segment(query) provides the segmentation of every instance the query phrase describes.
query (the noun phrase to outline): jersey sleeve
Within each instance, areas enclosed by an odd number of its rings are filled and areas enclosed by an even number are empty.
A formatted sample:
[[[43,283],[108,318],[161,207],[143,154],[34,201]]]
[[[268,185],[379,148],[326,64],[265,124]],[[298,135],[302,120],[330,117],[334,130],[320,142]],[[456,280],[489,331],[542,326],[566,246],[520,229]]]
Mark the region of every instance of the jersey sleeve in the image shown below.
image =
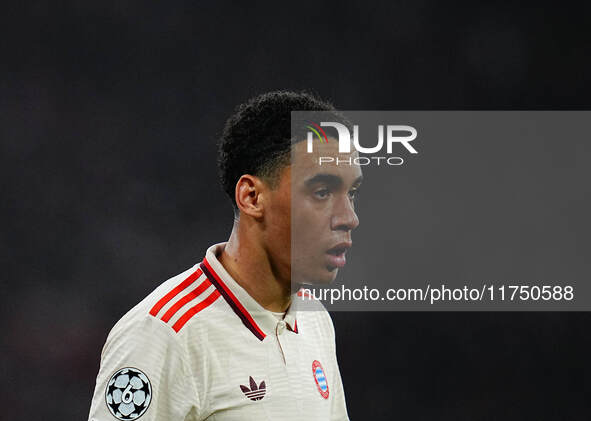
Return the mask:
[[[140,415],[142,421],[164,420],[175,421],[199,419],[200,402],[195,385],[190,375],[189,360],[186,355],[186,348],[174,331],[157,319],[147,315],[127,322],[124,317],[111,331],[103,348],[99,372],[97,378],[88,421],[108,421],[137,419]]]
[[[333,399],[331,405],[331,421],[349,421],[349,417],[348,417],[345,399],[344,390],[339,370],[338,363],[335,363],[333,372],[334,382],[334,394]]]
[[[333,358],[331,366],[331,375],[333,379],[332,386],[333,390],[330,392],[333,394],[331,404],[331,408],[330,421],[349,421],[346,405],[344,390],[337,359],[336,350],[336,342],[334,326],[330,315],[327,311],[326,313],[328,320]]]

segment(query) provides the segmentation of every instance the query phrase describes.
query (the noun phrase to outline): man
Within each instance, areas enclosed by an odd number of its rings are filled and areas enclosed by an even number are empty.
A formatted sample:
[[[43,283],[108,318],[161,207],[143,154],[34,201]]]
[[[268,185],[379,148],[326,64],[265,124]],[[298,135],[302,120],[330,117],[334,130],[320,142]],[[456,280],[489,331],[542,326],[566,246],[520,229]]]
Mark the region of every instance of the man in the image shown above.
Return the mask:
[[[290,137],[290,114],[292,110],[333,112],[333,106],[308,94],[287,92],[272,92],[252,99],[241,106],[227,122],[220,144],[219,165],[222,184],[234,207],[234,224],[229,240],[209,248],[203,261],[165,282],[123,317],[111,331],[104,347],[89,419],[94,420],[130,419],[157,420],[348,420],[344,394],[336,358],[334,330],[329,314],[316,302],[316,311],[303,311],[302,297],[292,291],[292,274],[305,283],[331,282],[345,262],[345,252],[351,245],[351,232],[359,223],[354,208],[355,193],[361,182],[361,170],[355,166],[318,166],[318,156],[338,154],[338,142],[332,138],[316,144],[312,153],[308,153],[304,136]],[[297,226],[297,236],[290,235]]]

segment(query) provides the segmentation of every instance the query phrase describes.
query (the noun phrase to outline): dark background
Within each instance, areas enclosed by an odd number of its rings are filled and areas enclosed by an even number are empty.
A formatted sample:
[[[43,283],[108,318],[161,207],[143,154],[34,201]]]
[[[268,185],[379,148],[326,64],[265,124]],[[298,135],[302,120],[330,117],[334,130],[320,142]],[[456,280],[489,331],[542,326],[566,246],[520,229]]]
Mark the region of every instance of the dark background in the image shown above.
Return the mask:
[[[589,109],[589,7],[576,3],[454,3],[423,1],[244,4],[207,2],[28,2],[26,6],[4,5],[1,15],[0,122],[2,185],[2,289],[0,366],[2,419],[74,420],[87,418],[102,346],[112,324],[159,283],[199,261],[208,245],[227,239],[231,225],[231,210],[216,182],[215,141],[227,116],[238,103],[255,94],[272,89],[309,89],[331,100],[342,109]],[[335,313],[339,357],[351,419],[471,420],[590,419],[588,313]]]

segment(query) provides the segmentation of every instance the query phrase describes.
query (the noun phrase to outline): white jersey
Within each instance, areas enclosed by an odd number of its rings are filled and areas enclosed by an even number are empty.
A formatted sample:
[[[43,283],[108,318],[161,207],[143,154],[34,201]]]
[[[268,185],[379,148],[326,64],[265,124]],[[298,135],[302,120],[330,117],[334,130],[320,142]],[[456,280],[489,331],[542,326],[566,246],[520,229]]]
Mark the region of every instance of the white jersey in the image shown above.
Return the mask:
[[[336,357],[334,329],[328,312],[317,302],[318,311],[301,311],[302,297],[295,293],[290,306],[282,321],[258,304],[227,272],[216,257],[223,250],[225,242],[209,248],[202,262],[165,282],[124,316],[110,332],[101,355],[101,363],[88,420],[129,420],[142,417],[142,421],[210,420],[221,421],[240,420],[348,420],[343,389]]]

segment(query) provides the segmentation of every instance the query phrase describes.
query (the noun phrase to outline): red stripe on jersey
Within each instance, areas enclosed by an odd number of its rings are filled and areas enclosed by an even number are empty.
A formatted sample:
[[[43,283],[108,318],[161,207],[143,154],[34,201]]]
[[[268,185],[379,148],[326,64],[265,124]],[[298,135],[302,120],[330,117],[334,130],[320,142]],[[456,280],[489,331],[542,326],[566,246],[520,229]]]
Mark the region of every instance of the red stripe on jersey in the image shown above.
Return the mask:
[[[179,300],[163,315],[162,320],[167,323],[173,315],[182,307],[190,301],[196,298],[208,288],[212,283],[206,278],[197,288],[187,294]]]
[[[204,300],[195,306],[190,309],[184,314],[181,317],[173,326],[173,328],[177,333],[184,326],[186,322],[190,319],[196,314],[210,305],[220,296],[220,292],[216,289]]]
[[[223,296],[234,311],[241,319],[246,327],[250,330],[262,341],[267,335],[260,329],[246,309],[242,305],[232,292],[212,268],[207,260],[205,258],[202,263],[206,275]],[[213,279],[209,276],[213,276]]]
[[[297,292],[297,296],[299,297],[314,298],[308,291],[300,290]]]
[[[173,298],[186,288],[202,275],[203,271],[199,268],[181,283],[158,301],[151,310],[150,313],[152,316],[156,316],[159,311]]]

